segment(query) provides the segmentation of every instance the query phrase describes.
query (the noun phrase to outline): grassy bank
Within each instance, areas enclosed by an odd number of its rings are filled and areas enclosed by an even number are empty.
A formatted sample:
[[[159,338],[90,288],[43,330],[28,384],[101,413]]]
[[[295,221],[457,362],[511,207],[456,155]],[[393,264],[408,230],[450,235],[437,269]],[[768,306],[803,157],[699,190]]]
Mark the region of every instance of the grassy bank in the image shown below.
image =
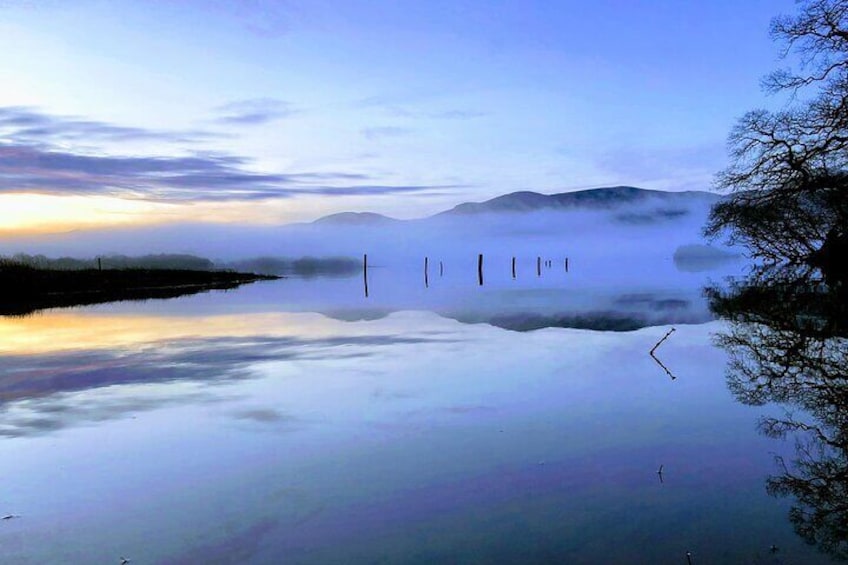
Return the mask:
[[[215,289],[230,289],[246,283],[279,278],[274,276],[238,272],[167,269],[141,269],[103,270],[93,269],[71,270],[41,269],[4,261],[0,266],[0,315],[22,315],[46,308],[82,305],[114,301],[168,298]]]

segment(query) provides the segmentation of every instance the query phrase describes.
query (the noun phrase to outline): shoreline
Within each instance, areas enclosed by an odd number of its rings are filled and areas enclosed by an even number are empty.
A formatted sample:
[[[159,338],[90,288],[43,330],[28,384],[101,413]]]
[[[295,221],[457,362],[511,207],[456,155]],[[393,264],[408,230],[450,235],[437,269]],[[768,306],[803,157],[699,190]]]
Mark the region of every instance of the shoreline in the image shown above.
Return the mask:
[[[87,270],[59,270],[39,269],[18,265],[7,265],[0,268],[0,315],[11,316],[27,315],[48,308],[81,306],[111,302],[171,298],[215,290],[227,290],[258,281],[279,280],[280,276],[227,271],[169,270],[162,269]]]

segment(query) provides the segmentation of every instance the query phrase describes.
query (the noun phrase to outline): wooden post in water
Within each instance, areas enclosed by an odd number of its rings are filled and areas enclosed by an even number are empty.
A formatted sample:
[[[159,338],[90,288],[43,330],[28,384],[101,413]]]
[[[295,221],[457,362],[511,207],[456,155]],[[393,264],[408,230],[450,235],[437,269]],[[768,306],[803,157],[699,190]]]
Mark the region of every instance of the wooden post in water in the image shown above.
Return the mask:
[[[569,269],[569,260],[566,256],[565,261],[565,272],[568,273]]]
[[[368,286],[368,271],[367,254],[364,254],[363,259],[363,271],[364,291],[366,299],[369,295]]]
[[[516,280],[516,259],[513,255],[511,265],[512,278]]]
[[[442,277],[444,272],[443,263],[442,261],[439,261],[439,276]]]
[[[425,288],[429,288],[429,279],[428,270],[429,262],[428,257],[425,256],[424,263],[424,274]]]
[[[541,276],[541,257],[538,257],[537,255],[537,276]]]
[[[483,254],[478,254],[478,262],[477,266],[478,274],[478,285],[482,287],[484,283],[483,274]]]
[[[97,263],[99,272],[100,271],[102,271],[102,265],[101,258],[99,257],[97,257]]]

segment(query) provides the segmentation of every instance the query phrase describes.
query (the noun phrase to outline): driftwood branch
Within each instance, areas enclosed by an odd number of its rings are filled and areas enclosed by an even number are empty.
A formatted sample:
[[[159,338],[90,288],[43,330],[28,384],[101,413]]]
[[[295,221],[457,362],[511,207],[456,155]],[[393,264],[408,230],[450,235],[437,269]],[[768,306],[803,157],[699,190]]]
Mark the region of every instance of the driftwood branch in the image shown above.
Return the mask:
[[[652,358],[665,372],[672,380],[676,380],[676,378],[666,366],[656,357],[655,352],[660,345],[675,331],[675,328],[671,328],[653,347],[650,351],[649,354]]]

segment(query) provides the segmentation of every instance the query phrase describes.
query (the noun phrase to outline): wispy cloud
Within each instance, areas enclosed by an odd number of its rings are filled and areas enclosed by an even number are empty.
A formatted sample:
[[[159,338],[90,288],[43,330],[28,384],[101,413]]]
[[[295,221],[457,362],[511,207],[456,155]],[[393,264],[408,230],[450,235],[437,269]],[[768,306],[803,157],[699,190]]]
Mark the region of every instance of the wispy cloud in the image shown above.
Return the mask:
[[[490,115],[489,112],[469,110],[444,110],[446,111],[428,112],[423,113],[423,116],[431,119],[452,120],[467,120],[485,117]]]
[[[301,112],[285,101],[269,98],[258,98],[231,102],[213,109],[218,116],[215,121],[222,124],[231,125],[260,125],[297,114]]]
[[[300,10],[294,3],[283,0],[241,0],[234,2],[227,0],[207,0],[206,8],[218,11],[250,32],[258,36],[273,38],[290,32],[300,18]]]
[[[43,193],[88,195],[99,194],[162,201],[197,201],[252,200],[310,195],[337,196],[402,194],[452,188],[444,185],[375,184],[367,175],[343,172],[259,173],[246,169],[248,161],[242,157],[223,154],[198,154],[181,157],[138,156],[126,157],[77,154],[27,145],[0,144],[0,192],[18,192],[23,190]]]
[[[485,117],[491,114],[487,112],[470,110],[459,110],[461,109],[428,111],[414,110],[398,106],[390,106],[382,107],[388,114],[399,117],[403,117],[412,119],[431,120],[470,120]]]
[[[307,190],[311,194],[318,194],[326,196],[351,196],[374,195],[406,194],[411,193],[430,196],[443,195],[447,191],[463,188],[467,188],[467,185],[454,184],[432,185],[381,185],[373,184],[371,185],[327,186]]]
[[[95,120],[88,120],[73,116],[55,116],[44,113],[35,108],[23,106],[0,107],[0,136],[12,138],[20,142],[45,143],[80,142],[164,141],[176,143],[197,143],[230,136],[222,133],[198,129],[186,130],[161,130],[123,126]]]
[[[368,108],[380,110],[391,116],[413,119],[432,120],[471,120],[491,116],[490,112],[477,109],[460,108],[430,109],[424,110],[411,107],[409,102],[413,103],[418,100],[414,96],[411,101],[404,102],[404,97],[390,96],[374,96],[357,100],[354,105],[360,108]]]
[[[259,172],[251,168],[251,159],[228,153],[193,150],[184,155],[116,155],[112,146],[110,152],[74,149],[74,142],[97,140],[104,144],[129,140],[157,140],[190,143],[201,141],[208,132],[173,132],[115,125],[105,122],[51,115],[26,107],[0,107],[0,193],[27,191],[45,194],[78,195],[104,195],[145,200],[179,202],[275,199],[309,195],[335,196],[408,194],[432,195],[459,185],[383,184],[371,175],[346,171]],[[229,104],[231,121],[241,123],[258,123],[284,111],[285,103],[262,99]],[[377,137],[405,134],[403,128],[376,128],[370,135]]]
[[[395,138],[407,136],[413,132],[413,129],[394,126],[379,126],[377,127],[369,127],[363,128],[360,132],[366,139],[373,140],[378,140],[386,138]]]
[[[721,168],[726,160],[726,149],[722,143],[712,143],[693,146],[648,148],[631,148],[622,147],[594,155],[591,159],[597,168],[617,182],[640,183],[648,182],[669,184],[678,189],[709,189],[715,172]]]

